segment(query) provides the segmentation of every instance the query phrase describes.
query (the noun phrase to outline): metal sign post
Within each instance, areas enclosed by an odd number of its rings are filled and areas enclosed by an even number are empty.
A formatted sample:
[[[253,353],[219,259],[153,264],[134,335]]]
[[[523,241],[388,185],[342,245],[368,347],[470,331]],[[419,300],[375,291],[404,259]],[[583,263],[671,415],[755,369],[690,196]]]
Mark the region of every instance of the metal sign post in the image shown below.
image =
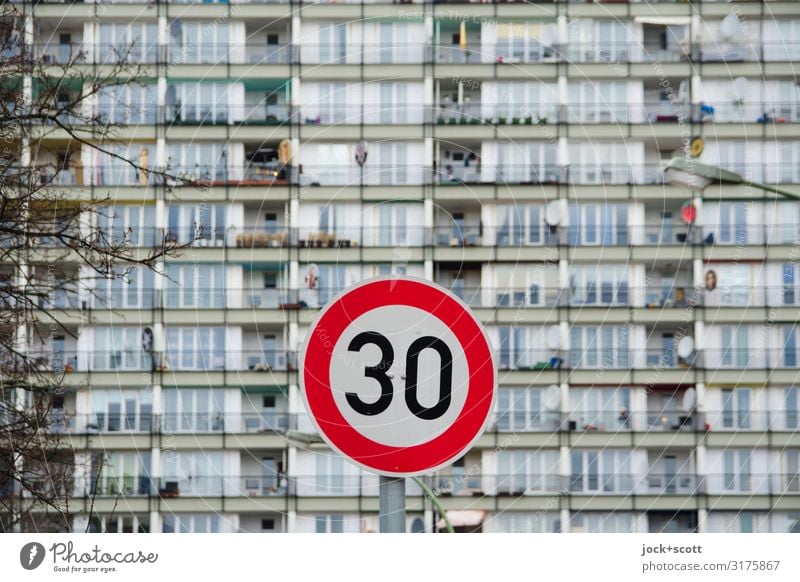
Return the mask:
[[[380,533],[403,533],[406,531],[405,522],[406,511],[405,500],[405,478],[380,475],[379,480],[379,529]]]

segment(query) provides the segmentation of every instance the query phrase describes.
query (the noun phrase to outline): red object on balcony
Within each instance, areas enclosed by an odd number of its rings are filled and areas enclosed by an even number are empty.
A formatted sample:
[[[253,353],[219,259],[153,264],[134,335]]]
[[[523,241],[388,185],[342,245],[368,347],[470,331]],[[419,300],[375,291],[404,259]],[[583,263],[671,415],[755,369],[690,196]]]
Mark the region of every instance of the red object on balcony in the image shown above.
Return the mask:
[[[683,206],[681,210],[681,216],[682,220],[688,224],[692,224],[696,221],[697,215],[697,210],[692,202],[689,202]]]

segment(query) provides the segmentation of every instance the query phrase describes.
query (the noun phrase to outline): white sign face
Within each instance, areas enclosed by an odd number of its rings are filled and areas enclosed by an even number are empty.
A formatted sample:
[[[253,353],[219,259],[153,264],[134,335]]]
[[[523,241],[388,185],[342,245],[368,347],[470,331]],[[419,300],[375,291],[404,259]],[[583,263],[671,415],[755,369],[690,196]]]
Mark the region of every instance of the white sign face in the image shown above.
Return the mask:
[[[454,461],[480,436],[491,412],[496,382],[496,372],[493,355],[482,327],[462,302],[443,289],[426,281],[407,278],[382,278],[364,282],[348,290],[328,306],[310,331],[302,353],[301,386],[306,405],[320,433],[331,446],[357,464],[380,474],[407,475],[426,473]]]

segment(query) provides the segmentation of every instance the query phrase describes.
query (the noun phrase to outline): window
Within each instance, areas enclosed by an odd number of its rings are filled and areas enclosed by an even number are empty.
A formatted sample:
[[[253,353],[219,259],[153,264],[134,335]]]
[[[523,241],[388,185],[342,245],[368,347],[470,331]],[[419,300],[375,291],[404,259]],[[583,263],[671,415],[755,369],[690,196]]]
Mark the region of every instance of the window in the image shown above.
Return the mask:
[[[225,365],[225,328],[219,327],[175,327],[166,330],[168,364],[175,370],[194,370],[223,369]]]
[[[620,204],[616,205],[612,204],[597,205],[593,204],[570,204],[569,209],[569,244],[575,246],[583,245],[598,246],[626,245],[630,242],[628,236],[628,209],[626,205]]]
[[[795,61],[800,59],[800,20],[794,19],[790,20],[788,19],[776,20],[770,19],[764,21],[764,59],[768,61]]]
[[[558,181],[559,173],[556,161],[556,147],[550,143],[522,142],[518,143],[497,143],[497,162],[495,181],[512,184],[525,183],[553,183]]]
[[[186,265],[170,263],[166,265],[166,308],[222,308],[225,304],[224,266],[197,263]]]
[[[554,49],[551,45],[552,41],[548,43],[542,42],[542,29],[544,25],[523,23],[498,23],[495,30],[497,39],[494,57],[494,61],[509,62],[527,62],[534,63],[555,57]]]
[[[143,85],[132,83],[124,85],[108,85],[99,87],[97,99],[98,103],[98,117],[103,123],[132,125],[141,124],[153,125],[156,121],[157,101],[157,88],[155,84]]]
[[[772,81],[766,83],[767,91],[765,96],[767,111],[774,111],[775,116],[791,122],[795,122],[800,120],[800,86],[794,81]]]
[[[181,451],[168,455],[162,457],[163,475],[160,485],[160,490],[183,496],[219,496],[223,494],[223,484],[225,477],[223,470],[224,453],[199,451],[192,452]]]
[[[108,389],[92,388],[91,393],[91,400],[92,412],[87,429],[101,432],[150,431],[152,424],[152,393],[146,389],[125,390],[121,389]]]
[[[631,450],[578,450],[572,449],[571,454],[571,468],[570,491],[582,493],[626,493],[632,490],[630,462]]]
[[[627,82],[580,82],[570,84],[568,90],[569,96],[567,108],[570,123],[624,123],[628,121],[628,107]]]
[[[93,327],[94,345],[92,370],[151,370],[151,356],[142,350],[142,329],[118,327],[113,328],[103,327]]]
[[[720,327],[721,340],[719,361],[721,366],[742,368],[747,367],[750,357],[750,352],[748,342],[749,331],[748,327],[742,325],[738,326],[725,325]]]
[[[125,62],[130,63],[151,63],[156,62],[158,51],[158,25],[154,23],[127,23],[105,23],[99,25],[98,40],[96,45],[95,63]]]
[[[784,492],[800,492],[800,450],[788,450],[784,451]]]
[[[229,31],[227,23],[207,22],[182,23],[179,19],[170,23],[170,60],[174,63],[221,63],[227,61],[229,50]]]
[[[114,245],[128,244],[132,246],[138,246],[149,247],[154,245],[155,239],[155,207],[150,205],[134,205],[97,206],[95,213],[96,226],[105,240]]]
[[[769,514],[749,511],[731,512],[710,511],[708,515],[707,528],[709,533],[764,533],[772,531],[770,527]]]
[[[749,265],[743,264],[713,264],[708,266],[716,273],[718,284],[713,290],[706,289],[703,294],[706,305],[715,306],[719,305],[740,306],[749,306],[752,287],[751,270]]]
[[[199,432],[220,431],[224,430],[225,390],[221,389],[205,388],[163,389],[164,409],[164,423],[166,432]]]
[[[347,47],[347,24],[343,23],[331,24],[333,23],[321,23],[319,26],[319,37],[320,41],[319,50],[319,63],[325,64],[336,63],[343,63],[346,61]]]
[[[125,309],[138,308],[149,308],[154,307],[154,272],[147,267],[121,266],[114,268],[113,275],[107,278],[99,278],[92,281],[94,288],[92,295],[92,303],[95,308]]]
[[[152,491],[150,472],[150,452],[109,452],[92,454],[91,481],[90,495],[109,496],[122,496],[149,495]]]
[[[723,452],[723,478],[722,482],[724,491],[731,492],[751,492],[751,451],[739,449],[728,449]]]
[[[113,515],[103,516],[94,515],[89,522],[89,533],[150,533],[149,517],[142,515]]]
[[[383,124],[399,124],[416,122],[419,123],[422,121],[421,116],[415,111],[408,108],[414,104],[409,103],[408,93],[409,85],[406,83],[394,83],[382,82],[379,86],[379,92],[380,100],[378,110],[378,114],[379,122]]]
[[[554,84],[519,82],[498,82],[496,86],[497,97],[493,112],[491,103],[486,103],[484,109],[484,117],[490,117],[503,118],[508,122],[516,118],[521,122],[538,122],[543,119],[552,122],[557,120],[558,104],[558,88]]]
[[[777,202],[775,205],[774,231],[770,237],[770,242],[774,244],[800,244],[800,205],[783,202]]]
[[[391,63],[402,63],[419,62],[422,58],[422,43],[415,43],[412,39],[420,34],[419,24],[411,24],[404,22],[379,22],[378,27],[379,46],[376,54],[374,49],[366,48],[364,62]]]
[[[785,428],[791,430],[800,428],[800,390],[796,387],[786,387],[784,391]]]
[[[344,516],[340,514],[324,514],[315,516],[315,529],[316,533],[344,533]]]
[[[544,430],[547,420],[557,426],[560,415],[560,411],[542,411],[542,388],[500,388],[498,394],[497,431],[533,431]],[[556,427],[548,426],[550,430]]]
[[[607,513],[595,512],[590,511],[586,512],[575,512],[570,519],[570,533],[633,533],[634,520],[632,514],[628,512],[611,512]]]
[[[355,111],[348,110],[346,105],[347,101],[347,86],[343,83],[320,83],[318,91],[319,99],[318,104],[320,116],[320,123],[325,124],[338,124],[346,122],[353,123],[359,121],[354,118]]]
[[[382,185],[403,185],[419,183],[421,176],[419,163],[412,166],[409,162],[409,144],[398,142],[381,142],[376,145],[378,166],[366,164],[364,178],[366,183]]]
[[[558,273],[554,265],[531,265],[527,267],[504,267],[498,265],[495,270],[497,285],[496,289],[486,288],[480,289],[477,280],[471,282],[476,301],[481,293],[487,306],[494,304],[499,307],[520,306],[552,306],[557,304],[560,290],[557,285]]]
[[[315,476],[310,478],[316,479],[316,485],[314,493],[322,495],[357,495],[359,492],[358,481],[358,475],[344,476],[345,471],[344,460],[340,455],[320,453],[315,455],[316,471]],[[355,478],[355,483],[351,481]]]
[[[752,428],[751,407],[751,390],[748,388],[739,388],[735,389],[722,389],[722,422],[723,428],[749,429]]]
[[[535,512],[505,511],[487,519],[484,525],[484,531],[498,533],[561,533],[561,523],[558,511]]]
[[[752,244],[760,242],[749,230],[748,221],[749,208],[748,203],[731,203],[729,204],[721,204],[715,207],[709,208],[709,219],[704,231],[706,237],[713,236],[714,244],[726,244],[741,245]]]
[[[527,245],[536,246],[548,244],[553,244],[555,240],[544,220],[544,207],[539,205],[498,205],[496,210],[498,219],[496,242],[497,246],[520,246]]]
[[[558,475],[559,451],[514,451],[504,450],[497,453],[498,466],[497,487],[498,494],[520,495],[535,492],[552,492],[561,490],[560,480]]]
[[[217,83],[209,83],[182,83],[168,86],[166,95],[167,113],[166,122],[171,123],[227,123],[229,116],[229,97],[238,88],[237,84]]]
[[[326,305],[334,296],[345,289],[346,285],[346,268],[342,265],[319,265],[317,268],[317,283],[315,288],[318,294],[318,305]],[[300,270],[307,273],[308,268]]]
[[[630,395],[630,388],[600,388],[572,389],[570,397],[572,408],[570,419],[575,422],[575,428],[579,430],[610,431],[626,431],[631,430],[631,423],[630,412],[631,408]]]
[[[570,41],[568,47],[568,57],[571,61],[582,62],[602,62],[611,63],[628,61],[628,36],[627,23],[620,21],[610,20],[572,19],[568,25],[568,34]]]
[[[163,524],[162,533],[223,533],[232,531],[229,522],[224,515],[216,514],[163,514]]]
[[[800,353],[797,346],[800,345],[800,328],[793,326],[783,325],[783,334],[782,357],[779,365],[790,368],[797,367],[798,363],[798,357]]]
[[[136,185],[147,185],[152,183],[154,175],[146,170],[155,162],[155,144],[132,144],[126,145],[107,143],[103,145],[103,151],[95,151],[96,167],[89,169],[94,185],[123,185],[127,186]],[[154,222],[147,223],[152,227]]]
[[[603,326],[599,327],[589,326],[573,326],[570,331],[571,350],[570,365],[574,368],[624,369],[630,367],[629,338],[629,329],[625,326]]]
[[[167,171],[173,174],[178,178],[185,181],[227,181],[227,146],[223,144],[204,143],[178,144],[172,143],[168,147]]]
[[[778,304],[789,305],[800,305],[800,266],[794,263],[784,263],[781,267],[782,285]]]
[[[568,150],[569,154],[569,181],[573,184],[614,184],[641,183],[645,181],[644,168],[639,160],[638,151],[629,146],[630,144],[597,141],[590,143],[570,143]],[[660,177],[647,176],[648,181],[660,180]]]
[[[628,278],[627,265],[606,265],[604,266],[579,266],[573,267],[570,277],[571,305],[627,305],[629,300]]]
[[[377,209],[377,236],[372,237],[378,246],[421,246],[423,242],[423,221],[422,217],[423,209],[421,205],[417,205],[397,203],[383,203]]]
[[[514,369],[527,369],[540,368],[544,369],[555,366],[557,358],[551,355],[545,347],[544,332],[542,328],[503,326],[498,329],[499,339],[499,362],[500,368],[505,370]]]
[[[183,205],[178,204],[168,206],[168,229],[165,242],[182,244],[191,243],[195,246],[224,246],[226,227],[226,207],[222,205]]]

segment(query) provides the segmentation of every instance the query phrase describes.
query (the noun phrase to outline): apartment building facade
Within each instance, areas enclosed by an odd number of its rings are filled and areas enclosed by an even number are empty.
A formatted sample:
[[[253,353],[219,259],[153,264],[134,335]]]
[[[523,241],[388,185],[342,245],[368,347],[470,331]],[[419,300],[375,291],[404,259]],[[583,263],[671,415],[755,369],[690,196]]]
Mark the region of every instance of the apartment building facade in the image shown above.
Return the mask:
[[[33,161],[58,169],[52,184],[77,199],[112,199],[85,220],[141,249],[186,243],[190,247],[159,265],[163,275],[141,268],[103,285],[76,263],[58,265],[64,275],[79,273],[85,284],[41,301],[63,310],[66,333],[26,347],[43,365],[65,369],[66,393],[53,397],[54,429],[69,435],[77,468],[71,505],[75,530],[165,532],[364,532],[377,530],[377,480],[330,451],[313,431],[298,391],[298,350],[319,309],[341,290],[368,277],[390,274],[424,277],[452,290],[474,308],[496,349],[501,383],[491,426],[475,447],[451,467],[426,477],[461,530],[490,532],[800,532],[800,265],[800,205],[745,186],[710,186],[702,196],[665,179],[665,159],[684,155],[690,138],[704,138],[701,161],[800,192],[800,100],[795,63],[800,57],[800,5],[795,2],[320,2],[18,2],[21,36],[43,62],[101,69],[121,58],[144,69],[146,81],[106,87],[86,105],[113,123],[125,123],[106,154],[53,134],[50,158]],[[429,499],[408,483],[408,532],[431,532],[443,527]],[[204,185],[165,184],[115,156]]]

